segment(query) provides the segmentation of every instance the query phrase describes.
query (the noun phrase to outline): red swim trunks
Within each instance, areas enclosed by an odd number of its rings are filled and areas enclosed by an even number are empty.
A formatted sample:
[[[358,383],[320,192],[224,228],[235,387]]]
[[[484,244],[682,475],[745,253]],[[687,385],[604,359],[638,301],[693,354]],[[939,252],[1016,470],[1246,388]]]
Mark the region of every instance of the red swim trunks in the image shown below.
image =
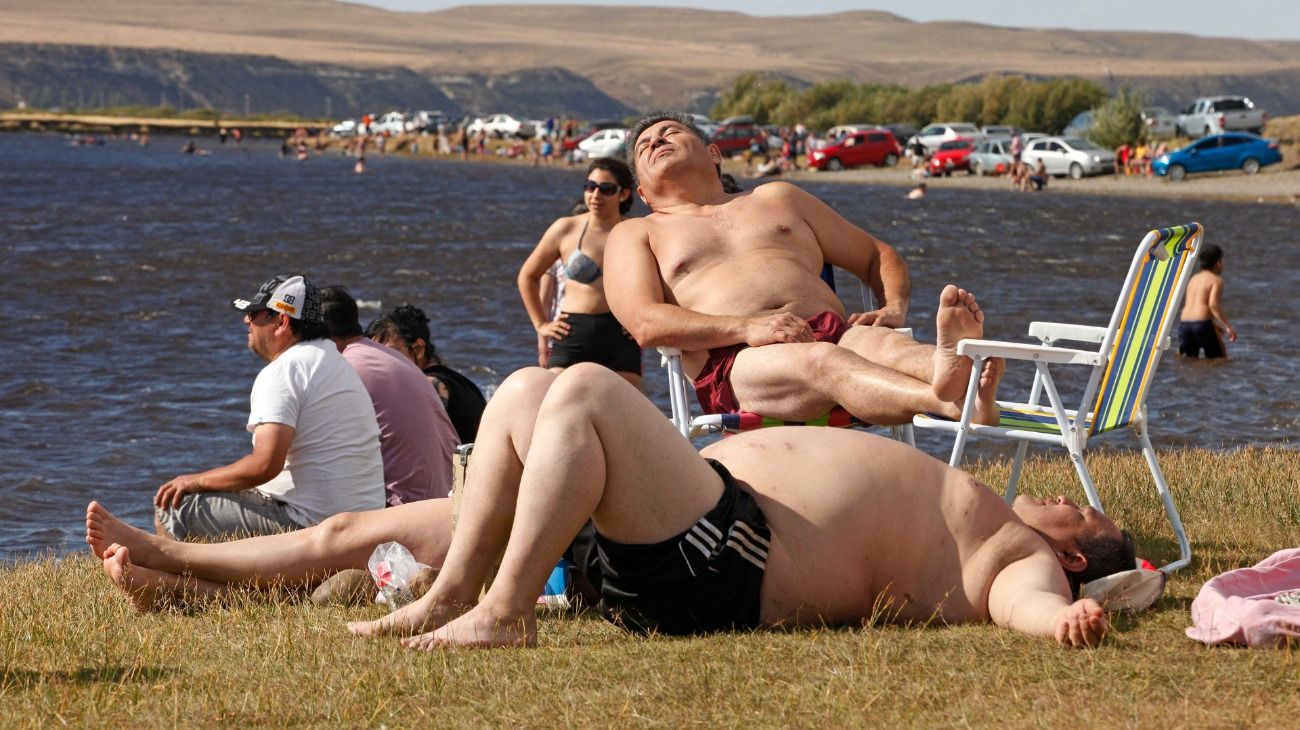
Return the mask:
[[[708,359],[694,382],[698,401],[706,414],[739,412],[740,408],[729,380],[737,354],[750,346],[742,343],[710,350]],[[850,326],[835,312],[828,310],[807,319],[815,341],[837,343]]]

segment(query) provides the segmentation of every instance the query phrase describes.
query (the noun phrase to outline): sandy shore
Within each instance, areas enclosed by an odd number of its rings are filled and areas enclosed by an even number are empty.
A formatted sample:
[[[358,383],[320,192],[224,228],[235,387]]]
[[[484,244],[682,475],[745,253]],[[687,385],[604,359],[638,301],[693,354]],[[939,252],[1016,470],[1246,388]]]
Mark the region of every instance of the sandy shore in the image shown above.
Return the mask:
[[[1300,205],[1300,169],[1285,161],[1251,176],[1235,171],[1194,175],[1181,182],[1175,183],[1159,177],[1145,178],[1105,175],[1076,180],[1058,177],[1051,180],[1047,189],[1048,194],[1074,194],[1213,199]],[[865,167],[833,172],[802,170],[771,179],[886,185],[911,188],[917,183],[910,177],[910,170],[901,165],[892,169]],[[958,175],[925,179],[932,195],[948,189],[998,190],[1013,194],[1006,177]],[[730,162],[724,168],[749,188],[758,181],[743,178],[743,164]]]

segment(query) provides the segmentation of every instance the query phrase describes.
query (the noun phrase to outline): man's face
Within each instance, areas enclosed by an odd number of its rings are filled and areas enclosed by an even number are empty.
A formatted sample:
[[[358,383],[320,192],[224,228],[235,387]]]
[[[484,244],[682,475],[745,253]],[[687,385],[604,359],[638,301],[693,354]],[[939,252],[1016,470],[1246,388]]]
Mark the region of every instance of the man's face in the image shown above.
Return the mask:
[[[278,325],[281,316],[269,310],[260,310],[244,315],[244,322],[247,327],[248,348],[261,358],[269,362],[271,360],[272,344],[274,340],[274,333]]]
[[[1089,506],[1080,507],[1066,496],[1040,498],[1018,495],[1013,506],[1015,513],[1029,526],[1066,545],[1074,545],[1078,538],[1100,536],[1119,538],[1121,534],[1120,528],[1102,513]]]
[[[697,163],[710,170],[722,159],[716,148],[703,142],[682,123],[672,120],[665,120],[656,123],[644,130],[633,145],[633,161],[639,180],[652,186],[669,170]]]

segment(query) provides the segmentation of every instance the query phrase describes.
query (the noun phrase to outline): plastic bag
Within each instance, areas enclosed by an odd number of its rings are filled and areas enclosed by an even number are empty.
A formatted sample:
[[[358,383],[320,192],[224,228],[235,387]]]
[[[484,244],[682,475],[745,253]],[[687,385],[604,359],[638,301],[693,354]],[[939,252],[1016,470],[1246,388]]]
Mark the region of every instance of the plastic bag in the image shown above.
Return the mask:
[[[392,610],[414,600],[412,585],[422,570],[432,570],[429,566],[417,562],[409,551],[398,542],[386,542],[377,546],[368,560],[369,571],[379,591],[376,602],[388,604]]]

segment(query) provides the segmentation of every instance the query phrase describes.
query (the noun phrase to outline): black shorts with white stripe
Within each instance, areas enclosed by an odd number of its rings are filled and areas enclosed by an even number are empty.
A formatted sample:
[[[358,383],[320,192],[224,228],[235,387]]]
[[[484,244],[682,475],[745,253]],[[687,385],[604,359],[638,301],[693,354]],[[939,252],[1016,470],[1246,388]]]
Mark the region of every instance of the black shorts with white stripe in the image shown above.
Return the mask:
[[[633,545],[614,542],[596,534],[605,612],[608,619],[632,632],[687,635],[757,627],[759,623],[760,596],[770,537],[765,517],[752,496],[737,486],[734,479],[722,464],[709,459],[709,463],[723,480],[724,490],[717,504],[688,530],[668,540],[648,545]]]

